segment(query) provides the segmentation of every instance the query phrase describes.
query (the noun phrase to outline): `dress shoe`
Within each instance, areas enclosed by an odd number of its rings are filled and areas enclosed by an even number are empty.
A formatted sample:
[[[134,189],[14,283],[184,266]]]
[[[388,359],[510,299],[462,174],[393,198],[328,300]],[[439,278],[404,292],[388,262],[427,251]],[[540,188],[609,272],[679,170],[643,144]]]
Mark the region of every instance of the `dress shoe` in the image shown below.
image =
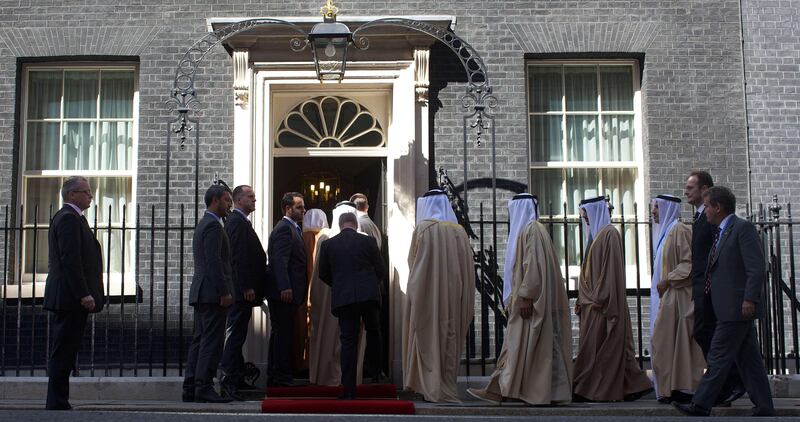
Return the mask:
[[[246,401],[242,396],[238,394],[238,392],[235,387],[231,386],[221,386],[221,396],[223,397],[232,399],[234,401]]]
[[[673,406],[680,412],[686,415],[691,416],[709,416],[711,411],[695,406],[694,403],[683,404],[681,403],[673,402]]]
[[[257,387],[253,385],[248,383],[242,379],[243,380],[239,380],[236,387],[237,391],[245,391],[258,390],[258,388]]]
[[[734,389],[729,396],[724,399],[718,403],[718,406],[723,407],[729,407],[732,403],[740,398],[747,392],[743,389]]]
[[[495,394],[489,392],[484,389],[467,388],[467,393],[471,396],[479,400],[496,406],[500,405],[502,400],[502,396]]]
[[[671,399],[676,402],[685,404],[691,402],[693,398],[693,394],[686,393],[681,391],[672,391]]]
[[[647,389],[637,392],[629,394],[624,396],[623,399],[626,402],[630,402],[635,401],[650,393],[654,391],[653,388],[647,388]]]
[[[294,382],[290,380],[291,381],[278,381],[268,382],[268,386],[273,387],[294,387],[296,386]]]
[[[50,406],[46,407],[46,410],[71,410],[73,409],[71,405],[68,403],[64,404],[66,405],[62,405]]]
[[[228,403],[234,400],[227,397],[223,397],[218,394],[212,389],[208,389],[201,392],[201,391],[196,392],[195,397],[195,402],[200,403]]]
[[[195,396],[194,391],[183,390],[182,395],[182,402],[194,402],[195,400]]]
[[[343,393],[336,398],[339,400],[356,400],[356,397],[354,393]]]
[[[670,404],[673,402],[672,397],[668,396],[657,397],[657,402],[661,404]]]
[[[389,383],[389,379],[383,372],[371,377],[371,383],[374,384],[384,384]]]

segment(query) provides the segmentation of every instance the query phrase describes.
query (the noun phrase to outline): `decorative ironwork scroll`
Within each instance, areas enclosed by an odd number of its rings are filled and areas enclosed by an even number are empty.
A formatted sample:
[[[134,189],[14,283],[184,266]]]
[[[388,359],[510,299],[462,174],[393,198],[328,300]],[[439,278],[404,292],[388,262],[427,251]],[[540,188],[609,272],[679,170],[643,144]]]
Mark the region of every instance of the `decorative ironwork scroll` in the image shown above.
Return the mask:
[[[462,98],[462,107],[474,110],[465,117],[469,122],[468,126],[476,130],[476,144],[480,146],[485,132],[492,127],[493,116],[487,113],[487,109],[493,109],[497,103],[496,97],[492,94],[492,90],[484,61],[472,46],[452,32],[425,22],[401,18],[382,18],[365,23],[353,32],[353,43],[355,47],[364,50],[369,49],[369,40],[363,32],[375,27],[384,26],[393,26],[411,29],[428,35],[436,39],[449,48],[459,59],[465,71],[467,82],[466,92]]]
[[[180,114],[172,126],[171,131],[179,136],[181,150],[185,149],[185,143],[188,132],[194,130],[188,115],[190,111],[195,111],[200,108],[195,89],[195,76],[199,64],[210,50],[218,44],[235,35],[251,29],[263,26],[280,25],[297,32],[298,36],[290,40],[289,47],[296,52],[304,51],[308,44],[306,32],[298,26],[290,22],[278,19],[266,18],[255,18],[234,23],[207,34],[188,49],[179,62],[176,70],[171,97],[167,102],[171,110],[176,110]]]

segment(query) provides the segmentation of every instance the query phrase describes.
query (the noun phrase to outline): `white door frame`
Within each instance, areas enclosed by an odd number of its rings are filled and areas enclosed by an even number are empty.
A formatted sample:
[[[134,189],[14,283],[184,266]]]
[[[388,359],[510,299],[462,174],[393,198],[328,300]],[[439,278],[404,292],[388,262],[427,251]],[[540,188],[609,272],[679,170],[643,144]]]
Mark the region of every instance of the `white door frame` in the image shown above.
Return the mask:
[[[246,113],[237,109],[237,133],[234,142],[234,183],[252,185],[260,203],[252,217],[255,228],[265,246],[274,221],[272,198],[274,176],[273,158],[313,156],[386,157],[386,162],[386,229],[390,275],[390,311],[389,356],[396,383],[400,381],[400,355],[402,324],[402,307],[408,272],[407,257],[415,220],[414,205],[417,192],[428,187],[417,187],[420,168],[419,157],[428,158],[426,139],[417,139],[421,127],[426,127],[427,122],[418,121],[419,115],[415,92],[415,68],[413,60],[388,62],[354,62],[348,64],[347,78],[339,84],[320,84],[312,67],[305,63],[256,63],[252,64],[251,107]],[[271,107],[274,93],[293,90],[298,93],[298,100],[321,95],[335,95],[342,92],[358,100],[358,93],[384,92],[389,101],[385,111],[385,122],[380,122],[386,133],[387,144],[385,148],[315,148],[287,150],[274,148],[275,118]],[[266,338],[267,322],[254,319],[254,326],[250,328],[257,333],[254,337]],[[251,354],[266,356],[265,351],[248,349]],[[249,357],[256,362],[258,357]]]

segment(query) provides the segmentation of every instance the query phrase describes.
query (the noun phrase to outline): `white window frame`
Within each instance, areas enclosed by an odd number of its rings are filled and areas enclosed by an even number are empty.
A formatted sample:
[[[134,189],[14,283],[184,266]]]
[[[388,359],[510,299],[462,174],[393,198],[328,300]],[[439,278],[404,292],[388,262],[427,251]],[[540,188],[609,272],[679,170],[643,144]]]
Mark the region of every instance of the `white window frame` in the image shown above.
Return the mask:
[[[567,179],[564,172],[571,169],[598,169],[599,192],[604,192],[604,188],[601,169],[635,169],[637,174],[634,184],[634,202],[637,206],[636,213],[632,210],[626,209],[623,217],[627,220],[634,218],[642,222],[649,213],[644,194],[644,168],[641,83],[639,61],[634,59],[615,59],[583,60],[561,59],[532,59],[525,62],[527,137],[527,149],[529,166],[528,173],[528,186],[532,186],[533,170],[542,169],[561,169],[561,200],[552,216],[559,219],[564,218],[576,219],[580,216],[569,212],[564,216],[563,203],[568,202]],[[633,112],[615,111],[606,113],[606,115],[634,115],[634,161],[570,161],[567,146],[567,137],[566,118],[561,118],[562,148],[562,161],[533,161],[531,145],[532,137],[531,119],[533,116],[554,115],[560,116],[597,114],[598,118],[598,141],[601,157],[605,152],[603,144],[602,118],[604,114],[598,71],[597,112],[579,111],[567,111],[563,73],[562,74],[562,89],[561,110],[546,112],[531,112],[530,68],[537,65],[547,66],[582,65],[588,66],[621,65],[631,66],[632,78]],[[640,241],[639,260],[641,272],[640,279],[642,287],[649,286],[648,246],[644,241],[648,238],[646,228],[643,224],[636,232]],[[635,265],[626,265],[628,288],[636,287],[637,269]],[[577,288],[576,282],[580,273],[580,266],[569,265],[569,282],[571,290]],[[543,216],[549,215],[548,210],[541,210]],[[620,217],[617,207],[614,218]],[[566,268],[561,267],[566,277]]]
[[[19,203],[26,207],[27,191],[27,180],[39,178],[63,178],[75,175],[80,175],[88,178],[105,177],[126,177],[131,179],[130,200],[126,208],[126,228],[134,226],[135,218],[138,167],[139,123],[139,73],[138,64],[131,62],[52,62],[24,64],[22,71],[22,87],[20,101],[19,178],[17,188]],[[27,131],[29,122],[57,122],[62,125],[59,133],[63,133],[63,123],[68,122],[96,122],[99,131],[101,121],[131,122],[133,135],[131,165],[128,170],[26,170]],[[64,85],[62,76],[61,110],[58,118],[36,119],[27,119],[30,72],[35,71],[59,71],[63,73],[69,71],[122,71],[134,71],[132,118],[101,118],[100,113],[92,118],[65,118],[63,96]],[[18,246],[16,250],[19,255],[18,264],[22,266],[10,280],[21,285],[12,287],[10,282],[7,291],[7,298],[28,297],[43,297],[47,273],[36,273],[35,281],[32,273],[25,271],[26,255],[25,237],[18,233],[15,238]],[[123,273],[112,271],[109,275],[106,269],[108,258],[104,250],[103,259],[103,276],[106,293],[113,297],[122,294],[128,296],[136,294],[135,264],[126,265],[124,276],[124,292],[122,287]],[[98,223],[98,229],[102,230],[109,225],[114,229],[122,229],[122,222],[116,223]],[[19,215],[18,220],[24,229],[31,229],[35,226],[30,222],[25,222],[25,215]],[[54,212],[64,205],[59,193],[54,200]],[[136,248],[134,235],[132,231],[127,235],[132,238],[129,243],[132,256]],[[36,222],[39,229],[49,228],[49,221]],[[61,165],[61,148],[59,148],[59,165]],[[94,229],[94,221],[89,221],[90,226]],[[103,80],[99,77],[98,84]],[[47,234],[43,231],[40,236]],[[103,210],[97,209],[101,214]]]

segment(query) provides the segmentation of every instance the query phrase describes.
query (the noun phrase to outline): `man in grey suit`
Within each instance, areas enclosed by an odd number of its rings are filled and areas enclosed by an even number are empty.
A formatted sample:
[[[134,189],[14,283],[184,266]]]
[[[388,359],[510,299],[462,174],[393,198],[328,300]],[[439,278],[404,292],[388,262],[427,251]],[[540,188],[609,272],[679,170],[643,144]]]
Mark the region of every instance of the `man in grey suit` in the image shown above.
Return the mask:
[[[765,281],[765,260],[761,243],[755,228],[752,224],[734,215],[736,200],[732,192],[727,188],[716,186],[707,190],[703,195],[706,216],[709,223],[717,227],[714,234],[704,282],[705,304],[713,310],[716,321],[707,360],[708,368],[701,381],[690,404],[673,403],[678,410],[691,416],[708,416],[726,381],[731,367],[735,365],[750,399],[754,403],[753,416],[774,416],[774,408],[765,369],[762,360],[752,320],[762,315],[762,286]]]
[[[64,181],[61,191],[64,206],[53,216],[48,235],[48,269],[44,297],[44,309],[52,311],[53,342],[48,364],[48,384],[46,404],[46,410],[70,410],[69,397],[69,375],[74,366],[89,313],[99,312],[104,304],[101,249],[82,212],[90,207],[93,196],[88,180],[80,176],[73,176]]]
[[[223,220],[228,214],[232,204],[231,192],[228,187],[221,184],[211,186],[205,194],[206,211],[204,216],[197,224],[193,238],[194,273],[190,290],[189,303],[194,309],[194,329],[192,342],[189,348],[183,388],[183,401],[230,403],[230,398],[220,396],[214,389],[213,381],[223,351],[226,317],[226,310],[233,302],[233,292],[231,262],[231,250],[228,237],[223,227]]]
[[[300,226],[305,212],[304,197],[298,192],[290,192],[283,195],[281,202],[283,217],[275,226],[268,239],[268,257],[273,276],[265,288],[268,301],[271,326],[268,361],[268,384],[274,386],[293,386],[293,375],[289,366],[291,349],[293,344],[294,316],[299,305],[307,300],[308,285],[307,274],[307,257]]]

